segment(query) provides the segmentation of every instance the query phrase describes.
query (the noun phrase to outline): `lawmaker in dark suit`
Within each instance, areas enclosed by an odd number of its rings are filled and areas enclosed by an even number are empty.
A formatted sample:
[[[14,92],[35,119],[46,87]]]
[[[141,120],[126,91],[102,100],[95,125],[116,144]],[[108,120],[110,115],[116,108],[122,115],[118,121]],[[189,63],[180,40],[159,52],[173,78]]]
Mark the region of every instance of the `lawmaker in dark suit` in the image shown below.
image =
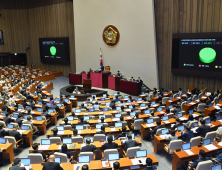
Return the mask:
[[[210,132],[211,131],[210,127],[205,125],[205,120],[201,119],[203,120],[200,121],[202,126],[200,126],[200,127],[196,129],[196,132],[200,134],[201,137],[205,138],[206,133]]]
[[[64,118],[64,124],[62,125],[71,125],[72,127],[72,124],[67,122],[69,121],[68,118]]]
[[[56,133],[58,133],[58,128],[55,127],[52,131],[53,131],[53,134],[50,134],[50,137],[60,137],[62,141],[62,136]]]
[[[142,119],[140,118],[139,117],[139,113],[136,113],[132,120],[134,124],[135,120],[137,120]]]
[[[59,163],[55,162],[55,155],[50,155],[49,160],[48,162],[43,164],[43,166],[42,170],[63,170],[63,169],[60,165]]]
[[[51,105],[51,109],[55,110],[57,113],[59,111],[59,107],[57,106],[55,102],[54,102],[52,106]]]
[[[152,164],[152,159],[148,158],[146,158],[146,161],[147,167],[142,170],[155,170],[154,166],[153,168],[152,166],[153,162]]]
[[[7,116],[3,118],[3,120],[5,123],[7,127],[7,123],[8,124],[12,122],[14,122],[13,118],[12,120],[11,117],[7,111],[6,115]]]
[[[41,116],[45,116],[46,118],[51,116],[47,111],[46,109],[43,109],[43,113],[42,111]]]
[[[112,100],[109,106],[110,107],[113,109],[115,109],[115,102],[116,101]]]
[[[30,151],[30,153],[38,153],[42,154],[43,159],[46,160],[46,156],[44,152],[42,151],[38,151],[38,144],[36,143],[35,142],[32,146],[32,147],[34,151]]]
[[[91,140],[92,139],[88,138],[86,140],[86,146],[82,147],[80,151],[81,152],[93,152],[97,149],[95,145],[91,145],[90,142],[91,144]]]
[[[196,168],[199,162],[210,160],[212,159],[208,157],[206,157],[206,154],[204,150],[199,150],[199,159],[195,160],[192,164],[191,162],[191,167],[194,168]]]
[[[185,142],[188,143],[190,142],[190,139],[194,137],[194,135],[193,130],[192,132],[188,126],[186,128],[186,132],[181,132],[181,137],[183,137]]]
[[[87,124],[89,123],[86,121],[84,121],[84,117],[82,117],[84,116],[80,117],[80,122],[78,122],[78,125],[82,125]]]
[[[117,139],[121,137],[126,137],[126,127],[124,127],[126,126],[122,127],[122,133],[118,134],[119,135],[115,138]]]
[[[133,107],[131,110],[131,112],[133,112],[139,109],[136,109],[136,106],[134,104]]]
[[[67,151],[67,145],[65,144],[63,144],[60,151],[58,152],[66,154],[69,160],[71,157],[71,153]]]
[[[176,123],[173,127],[172,129],[175,130],[177,128],[179,127],[177,126],[183,126],[183,124],[178,117],[177,119],[176,117]]]
[[[18,123],[19,127],[21,127],[23,120],[19,118],[23,117],[20,115],[18,115],[18,117],[15,122],[16,123]]]
[[[8,130],[3,129],[4,125],[2,124],[0,124],[0,137],[4,137],[8,132]]]
[[[165,126],[163,125],[161,125],[161,121],[157,121],[157,123],[156,121],[157,125],[154,129],[149,131],[148,134],[145,139],[148,140],[150,140],[150,136],[151,138],[150,133],[151,135],[151,132],[153,137],[155,133],[156,135],[157,130],[161,128],[165,128]]]
[[[26,170],[26,168],[25,167],[21,167],[21,160],[19,158],[15,158],[14,161],[14,165],[8,169],[11,170]],[[32,170],[32,165],[30,165],[29,170]]]
[[[181,112],[181,110],[180,105],[177,105],[175,109],[171,110],[172,113],[176,114],[180,112]]]
[[[29,106],[26,101],[26,99],[24,99],[22,103],[23,108],[25,109],[27,107],[25,106]]]
[[[96,134],[105,134],[103,135],[107,136],[107,133],[105,131],[105,126],[103,126],[105,125],[101,126],[101,131],[96,132]]]
[[[8,108],[7,103],[7,101],[4,101],[4,104],[2,106],[2,110],[7,110],[7,112],[10,112],[10,108]]]
[[[9,136],[10,136],[14,137],[16,141],[20,140],[22,137],[22,135],[16,130],[18,130],[18,126],[16,123],[13,127],[13,128],[14,129],[9,131]]]
[[[112,136],[108,136],[108,140],[107,138],[108,142],[109,143],[104,143],[106,144],[102,145],[102,150],[111,149],[117,149],[118,148],[118,144],[114,142],[111,141],[113,141],[113,137]]]
[[[127,135],[128,140],[124,142],[121,143],[124,145],[125,145],[127,151],[128,148],[139,146],[139,145],[136,140],[132,140],[132,135],[130,134]]]
[[[143,81],[139,78],[141,77],[138,77],[137,82],[141,83],[141,85],[143,85]]]

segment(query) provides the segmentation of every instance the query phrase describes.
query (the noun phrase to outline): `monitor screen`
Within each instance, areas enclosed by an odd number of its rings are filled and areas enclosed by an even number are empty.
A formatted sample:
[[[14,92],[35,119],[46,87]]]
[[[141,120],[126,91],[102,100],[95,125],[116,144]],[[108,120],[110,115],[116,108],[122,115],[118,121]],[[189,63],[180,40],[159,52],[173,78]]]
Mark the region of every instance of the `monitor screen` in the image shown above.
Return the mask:
[[[88,156],[79,156],[79,163],[89,163],[90,161],[90,157]]]
[[[91,118],[88,116],[84,116],[84,120],[89,120]]]
[[[96,129],[101,129],[101,126],[103,126],[103,124],[96,124]]]
[[[144,103],[140,105],[142,106],[140,107],[145,107],[147,105]]]
[[[138,150],[140,151],[136,151],[136,157],[138,158],[143,157],[147,157],[147,151],[145,150]]]
[[[213,104],[211,103],[210,102],[209,107],[212,107]]]
[[[172,100],[173,98],[174,97],[169,97],[169,100]]]
[[[121,114],[119,113],[117,114],[115,114],[115,118],[120,118],[121,116]]]
[[[55,162],[60,164],[61,162],[61,158],[59,157],[55,157]]]
[[[162,108],[160,107],[156,109],[158,110],[156,111],[161,112],[162,110]]]
[[[195,112],[193,110],[189,110],[189,114],[193,114]]]
[[[29,130],[29,127],[25,125],[22,125],[21,128],[21,130]]]
[[[6,139],[4,138],[0,138],[0,142],[1,144],[5,144],[6,143]]]
[[[54,110],[52,109],[48,109],[49,114],[50,113],[54,113]]]
[[[75,109],[75,113],[81,113],[81,109]]]
[[[130,104],[129,109],[132,109],[134,107],[131,105]]]
[[[31,107],[27,107],[27,110],[32,110],[32,108]]]
[[[112,94],[115,96],[117,96],[117,93]]]
[[[11,104],[11,107],[14,107],[14,104]]]
[[[141,94],[145,94],[143,91]]]
[[[165,121],[169,119],[168,116],[163,116],[162,119],[163,117],[163,121]]]
[[[142,101],[142,98],[138,98],[138,101]]]
[[[65,97],[65,94],[62,94],[62,97]]]
[[[15,118],[18,118],[18,114],[13,114],[14,119]]]
[[[86,143],[86,139],[88,139],[88,138],[92,141],[90,142],[93,143],[93,137],[88,137],[84,137],[84,143]]]
[[[177,115],[178,119],[180,117],[182,117],[182,113],[178,113]]]
[[[165,129],[161,130],[162,135],[163,134],[165,134],[169,133],[169,129]]]
[[[84,128],[84,126],[82,125],[76,125],[76,129],[79,130],[83,130]]]
[[[42,109],[41,108],[37,108],[37,112],[42,112]]]
[[[196,122],[192,124],[193,128],[198,127],[198,125],[199,127],[198,122]]]
[[[91,108],[90,110],[89,108],[89,112],[95,112],[95,109]]]
[[[72,138],[63,138],[63,144],[72,144]]]
[[[21,160],[21,164],[23,164],[25,166],[29,166],[31,163],[31,158],[20,158]]]
[[[85,103],[84,106],[85,107],[87,107],[89,105]]]
[[[59,101],[59,98],[55,98],[55,101]]]
[[[173,108],[173,105],[169,105],[168,108],[171,109]]]
[[[37,116],[36,119],[36,120],[41,121],[42,121],[42,117],[41,116]]]
[[[101,98],[100,101],[105,101],[105,98]]]
[[[217,115],[216,118],[217,116],[217,120],[221,120],[221,115]]]
[[[115,128],[122,127],[122,123],[116,122],[115,124]]]
[[[155,121],[152,119],[147,119],[147,123],[150,124],[148,123],[153,123]]]
[[[62,104],[58,103],[57,105],[58,107],[62,107]]]
[[[206,125],[207,124],[211,123],[211,122],[210,118],[206,119],[205,120]]]
[[[190,100],[186,101],[189,103],[192,101]]]
[[[18,109],[22,109],[22,106],[20,105],[18,105]]]
[[[67,104],[69,101],[69,99],[64,99],[64,100]]]
[[[41,145],[51,145],[51,143],[50,139],[41,139]]]
[[[156,103],[157,102],[153,101],[152,100],[151,105],[155,105]]]
[[[74,117],[70,116],[67,117],[67,118],[69,121],[73,121],[74,119]]]
[[[47,106],[51,106],[51,103],[47,103]]]
[[[75,96],[73,95],[71,95],[70,98],[75,98]]]
[[[110,104],[110,102],[106,102],[106,106],[109,106]]]
[[[60,131],[64,131],[64,126],[56,126],[59,132]]]
[[[195,100],[198,100],[198,97],[196,95]]]
[[[8,123],[7,128],[12,129],[13,129],[13,124],[9,124]]]
[[[103,108],[103,111],[109,111],[109,110],[108,106],[107,108]]]
[[[122,107],[118,106],[117,105],[116,110],[121,110],[121,108]]]
[[[221,164],[217,164],[219,165],[213,165],[211,166],[211,170],[221,170]]]
[[[111,161],[115,160],[119,160],[119,153],[115,153],[113,154],[109,154],[108,156],[108,160]]]
[[[47,100],[50,100],[50,97],[47,97]]]
[[[40,101],[36,104],[41,105],[42,105],[42,102]]]
[[[146,114],[150,114],[150,110],[145,110],[144,113]]]
[[[183,126],[179,126],[177,127],[178,131],[184,131],[185,127]]]
[[[158,97],[158,94],[155,94],[155,97]]]
[[[132,112],[131,111],[130,116],[135,116],[136,112]]]
[[[127,99],[128,97],[128,95],[125,95],[124,98]]]
[[[209,138],[205,139],[203,139],[203,144],[204,146],[210,144],[211,144],[211,139]]]
[[[106,94],[103,94],[103,97],[106,98]]]
[[[183,144],[182,145],[182,150],[186,150],[191,149],[191,144],[189,143],[185,143]]]

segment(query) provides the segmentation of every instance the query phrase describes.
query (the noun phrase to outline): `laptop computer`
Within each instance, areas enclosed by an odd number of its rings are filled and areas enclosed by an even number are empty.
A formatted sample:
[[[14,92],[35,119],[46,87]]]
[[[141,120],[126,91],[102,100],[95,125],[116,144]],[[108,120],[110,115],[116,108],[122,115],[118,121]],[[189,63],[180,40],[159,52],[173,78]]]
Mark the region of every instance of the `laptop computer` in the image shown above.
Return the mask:
[[[27,110],[32,110],[32,108],[31,107],[27,107]]]
[[[36,120],[41,121],[42,121],[42,117],[41,116],[37,116],[36,119]]]
[[[91,95],[92,99],[93,97],[94,96],[96,99],[96,95],[95,95]]]
[[[162,135],[169,133],[169,129],[162,129],[161,132]]]
[[[23,107],[20,105],[18,105],[18,109],[22,109]]]
[[[90,120],[90,116],[84,116],[84,122],[86,120]]]
[[[127,99],[128,97],[128,95],[125,95],[124,98]]]
[[[136,112],[132,112],[131,111],[130,116],[135,116]]]
[[[84,107],[87,107],[89,105],[86,103],[85,102]]]
[[[115,124],[115,128],[122,127],[122,123],[120,122],[116,122]]]
[[[138,101],[142,101],[142,98],[138,98],[137,102]]]
[[[169,117],[168,116],[164,116],[162,117],[163,121],[165,121],[169,120]]]
[[[84,126],[82,125],[76,125],[76,129],[79,130],[83,130],[84,128]]]
[[[103,94],[103,97],[106,98],[106,94]]]
[[[162,108],[160,107],[156,109],[158,110],[156,111],[161,112],[162,110]]]
[[[25,115],[24,118],[24,119],[28,120],[27,119],[29,115]]]
[[[91,108],[90,110],[89,108],[89,112],[95,112],[95,109]]]
[[[62,94],[62,97],[65,97],[65,94]]]
[[[8,124],[7,127],[9,129],[13,129],[13,124]]]
[[[183,152],[184,150],[188,150],[191,149],[191,144],[189,143],[185,143],[183,145],[182,143],[182,148]]]
[[[50,100],[50,97],[47,97],[47,100]]]
[[[189,114],[193,114],[194,112],[194,110],[189,110],[189,112],[188,110]]]
[[[114,154],[109,154],[108,157],[109,162],[110,161],[119,160],[119,153],[112,153]]]
[[[64,126],[56,126],[59,132],[60,131],[64,131]]]
[[[73,121],[74,119],[74,117],[73,116],[69,116],[66,118],[70,121]]]
[[[20,158],[21,162],[21,164],[25,166],[25,167],[30,165],[31,163],[31,158]]]
[[[150,114],[150,110],[145,110],[144,113],[146,114]]]
[[[14,119],[15,118],[18,118],[18,114],[13,114]]]
[[[179,126],[177,127],[178,131],[184,131],[185,127],[183,126]]]
[[[109,106],[110,104],[110,102],[106,102],[106,106]]]
[[[154,120],[152,119],[147,119],[147,123],[149,124],[154,122]]]
[[[142,102],[141,107],[145,107],[146,105],[147,104],[143,103]]]
[[[119,113],[117,114],[115,114],[115,118],[120,118],[121,116],[121,114]]]
[[[48,109],[49,114],[50,113],[54,113],[54,110],[52,109]]]
[[[96,124],[96,129],[101,129],[101,126],[103,126],[103,124]]]
[[[113,93],[113,96],[117,96],[117,93]]]
[[[211,123],[211,122],[210,118],[206,119],[205,120],[206,125],[207,124]]]
[[[6,116],[6,112],[3,112],[3,116]]]
[[[51,145],[51,143],[50,139],[41,139],[41,145]]]
[[[22,125],[21,128],[21,130],[29,130],[29,127],[25,125]]]
[[[6,143],[6,139],[4,138],[0,138],[0,142],[1,144],[5,144]]]
[[[198,127],[199,126],[198,122],[196,122],[192,124],[193,128]]]
[[[75,109],[75,113],[81,113],[81,109]]]
[[[77,163],[90,163],[90,159],[89,155],[87,156],[79,156],[79,162]]]
[[[177,117],[179,118],[183,116],[182,113],[177,113]]]
[[[172,100],[173,98],[174,97],[169,97],[169,100]]]
[[[155,105],[156,103],[157,102],[153,101],[152,100],[151,105]]]
[[[145,157],[147,157],[147,150],[138,150],[140,151],[136,151],[136,158]]]
[[[86,139],[89,138],[90,138],[92,144],[93,142],[93,137],[84,137],[84,143],[86,143]]]
[[[205,139],[203,139],[203,145],[205,146],[211,144],[211,139],[209,138]]]
[[[72,144],[72,138],[63,138],[63,144]]]
[[[213,165],[211,166],[211,170],[221,170],[221,164],[217,164],[219,165]]]
[[[55,162],[61,164],[61,157],[55,157]]]
[[[218,115],[216,116],[217,120],[221,120],[221,115]]]
[[[211,103],[210,102],[209,107],[212,107],[213,104]]]
[[[103,111],[109,111],[109,110],[108,106],[107,108],[103,108]]]
[[[59,98],[55,98],[55,101],[59,101]]]
[[[47,103],[47,106],[51,106],[51,103]]]
[[[171,109],[173,108],[173,105],[169,105],[168,108]]]
[[[11,104],[11,107],[14,107],[14,104]]]
[[[62,104],[58,103],[57,105],[58,107],[62,107]]]
[[[129,109],[132,109],[134,107],[131,105],[130,104]]]
[[[122,107],[118,106],[117,105],[116,110],[121,110],[121,108]]]
[[[37,112],[42,112],[42,109],[41,108],[37,108]]]
[[[187,103],[190,103],[191,101],[192,100],[187,100]]]
[[[69,99],[64,99],[64,100],[67,104],[69,101]]]

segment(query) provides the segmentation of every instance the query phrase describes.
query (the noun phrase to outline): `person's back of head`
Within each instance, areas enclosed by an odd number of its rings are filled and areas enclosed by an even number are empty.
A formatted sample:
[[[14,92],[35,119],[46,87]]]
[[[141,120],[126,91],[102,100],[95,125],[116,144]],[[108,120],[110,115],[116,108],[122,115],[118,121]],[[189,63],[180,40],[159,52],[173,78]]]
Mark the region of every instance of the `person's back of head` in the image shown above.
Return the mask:
[[[98,105],[98,101],[96,101],[94,105]]]
[[[124,111],[124,106],[121,106],[121,110]]]
[[[107,140],[109,142],[107,143],[112,143],[113,139],[113,137],[112,136],[108,136]]]
[[[86,144],[90,145],[89,144],[91,143],[91,139],[89,138],[86,139]]]
[[[15,167],[15,165],[21,166],[20,165],[21,159],[19,158],[15,158],[13,163]]]
[[[170,109],[168,107],[166,110],[166,113],[170,113]]]
[[[147,166],[152,166],[152,159],[148,158],[146,158],[146,162]]]
[[[190,130],[189,126],[186,126],[186,131],[190,131]]]
[[[82,166],[82,170],[88,170],[88,165],[86,164]]]
[[[181,120],[178,118],[176,118],[176,121],[177,123],[181,123]]]
[[[123,127],[122,128],[122,132],[126,132],[126,126],[125,126]]]
[[[31,121],[32,117],[30,116],[28,116],[27,119],[29,121]]]
[[[132,139],[132,135],[130,134],[127,135],[128,140],[131,140]]]
[[[43,111],[44,112],[48,111],[44,108]]]
[[[55,127],[53,130],[53,134],[56,135],[58,132],[58,128]]]
[[[61,148],[62,153],[66,153],[67,151],[67,145],[65,144],[63,144]]]
[[[0,129],[3,129],[4,125],[2,124],[0,124]]]
[[[139,118],[139,113],[137,113],[135,114],[136,118]]]
[[[193,119],[193,115],[190,114],[188,120],[193,121],[194,117]]]
[[[73,129],[73,135],[77,135],[78,134],[78,130],[77,129]]]
[[[205,158],[206,156],[206,154],[204,150],[199,150],[199,156],[202,156],[200,157]]]
[[[175,130],[171,130],[171,136],[175,136]]]
[[[201,125],[205,125],[205,120],[203,119],[200,120]]]
[[[91,98],[95,99],[95,96],[94,96]]]
[[[124,120],[123,116],[120,116],[120,121],[123,121]]]
[[[83,123],[84,118],[82,115],[80,118],[81,123],[82,121]]]
[[[83,104],[82,102],[81,107],[84,107],[84,103]]]
[[[151,111],[151,116],[154,116],[154,111]]]
[[[161,121],[159,120],[156,122],[158,127],[159,126],[161,125]]]
[[[35,142],[32,146],[33,150],[37,150],[38,148],[38,144],[36,143]]]
[[[120,166],[120,163],[118,162],[114,162],[113,165],[114,170],[119,170]]]
[[[9,115],[9,112],[6,112],[6,117],[10,116]]]
[[[31,109],[30,109],[27,110],[29,115],[31,113]]]
[[[104,117],[101,117],[101,122],[104,123]]]

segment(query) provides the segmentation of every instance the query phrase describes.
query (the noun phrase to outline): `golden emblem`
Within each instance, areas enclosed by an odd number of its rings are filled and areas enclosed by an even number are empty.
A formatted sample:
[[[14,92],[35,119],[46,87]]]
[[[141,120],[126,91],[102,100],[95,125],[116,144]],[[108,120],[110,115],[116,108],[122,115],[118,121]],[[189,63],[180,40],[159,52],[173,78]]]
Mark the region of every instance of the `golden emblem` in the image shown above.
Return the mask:
[[[116,43],[116,38],[118,34],[118,32],[117,32],[111,27],[110,26],[107,30],[107,31],[104,32],[104,36],[107,44],[111,44],[109,43],[114,44]]]

